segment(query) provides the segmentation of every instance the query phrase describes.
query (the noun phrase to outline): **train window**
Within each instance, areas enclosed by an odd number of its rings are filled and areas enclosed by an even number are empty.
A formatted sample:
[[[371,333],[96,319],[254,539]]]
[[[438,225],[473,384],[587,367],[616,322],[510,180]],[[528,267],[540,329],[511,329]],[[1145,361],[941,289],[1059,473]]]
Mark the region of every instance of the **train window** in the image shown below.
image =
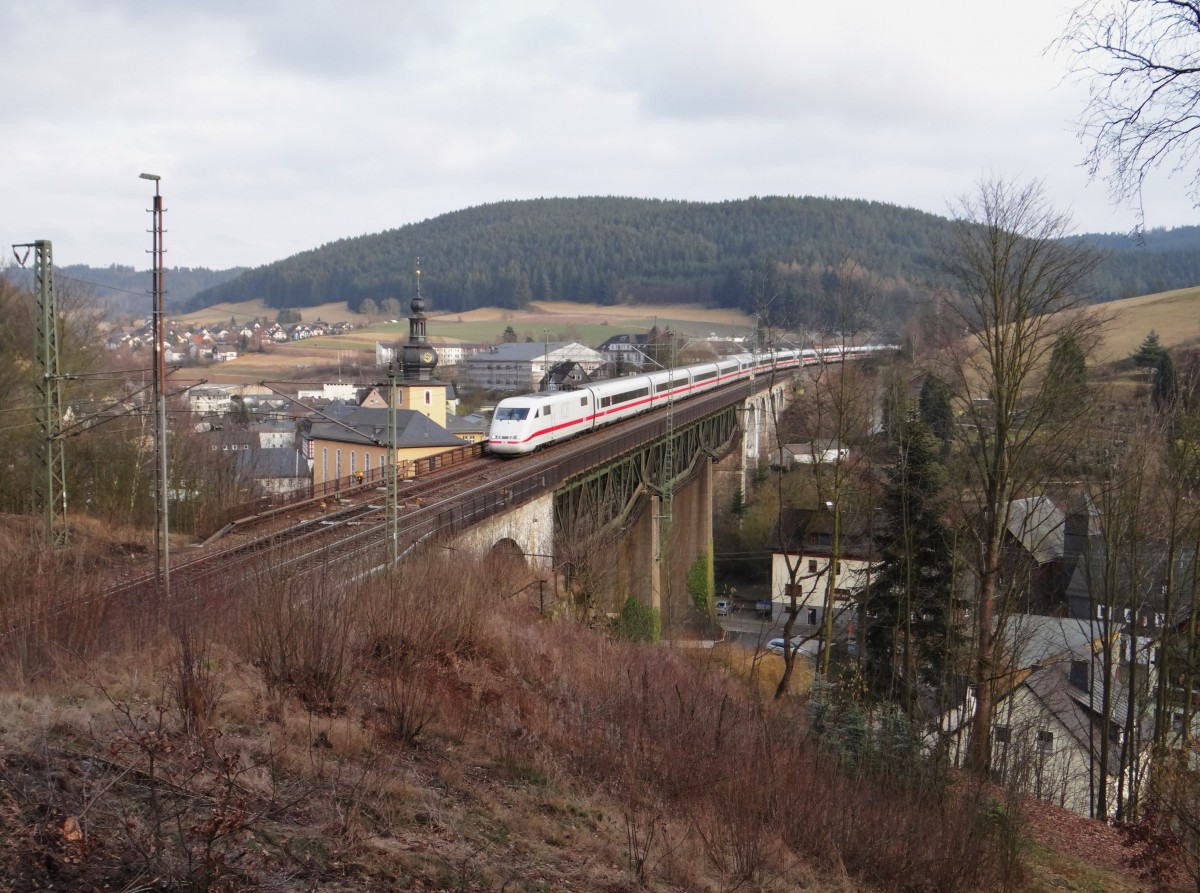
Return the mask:
[[[527,418],[529,410],[527,407],[501,407],[496,410],[495,421],[521,421]]]
[[[694,376],[694,381],[698,382],[714,378],[717,374],[716,370],[707,372],[699,373]]]
[[[635,389],[613,396],[613,400],[618,403],[623,403],[647,396],[649,392],[647,387]]]
[[[580,398],[580,405],[584,407],[588,406],[588,399],[586,395]]]

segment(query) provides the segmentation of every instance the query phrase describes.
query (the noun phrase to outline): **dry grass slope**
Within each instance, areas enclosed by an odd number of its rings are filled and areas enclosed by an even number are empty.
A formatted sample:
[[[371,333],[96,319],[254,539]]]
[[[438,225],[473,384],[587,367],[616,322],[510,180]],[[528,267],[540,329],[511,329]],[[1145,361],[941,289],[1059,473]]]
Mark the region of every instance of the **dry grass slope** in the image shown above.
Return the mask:
[[[995,811],[995,792],[953,783],[881,745],[849,759],[837,736],[817,740],[803,700],[774,704],[741,680],[737,662],[699,652],[626,643],[573,621],[565,603],[543,616],[522,586],[530,578],[520,567],[448,562],[439,551],[406,562],[403,572],[349,583],[343,567],[328,567],[297,582],[276,563],[263,563],[253,578],[179,591],[159,626],[152,607],[99,600],[103,580],[69,575],[90,561],[42,553],[18,538],[0,562],[0,601],[10,633],[0,642],[0,885],[3,889],[356,890],[890,890],[953,891],[1001,889],[1000,879],[1041,876],[1016,869]],[[835,729],[840,706],[832,705],[821,722]]]
[[[1164,347],[1173,348],[1200,345],[1200,286],[1122,300],[1098,305],[1099,312],[1108,319],[1103,340],[1098,350],[1098,359],[1102,362],[1117,362],[1130,356],[1152,329],[1157,332]]]

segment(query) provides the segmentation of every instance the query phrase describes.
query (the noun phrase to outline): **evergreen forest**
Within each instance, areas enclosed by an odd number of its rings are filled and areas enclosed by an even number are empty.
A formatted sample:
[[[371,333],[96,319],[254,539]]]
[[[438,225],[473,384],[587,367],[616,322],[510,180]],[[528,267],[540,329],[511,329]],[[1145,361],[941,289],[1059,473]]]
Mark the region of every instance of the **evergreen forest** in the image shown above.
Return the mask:
[[[274,308],[302,307],[343,300],[354,310],[367,300],[408,299],[414,290],[416,258],[422,258],[422,291],[432,311],[453,312],[488,306],[519,309],[534,301],[561,300],[603,304],[692,302],[752,311],[772,302],[773,322],[826,331],[848,322],[832,316],[833,295],[864,294],[863,282],[871,284],[849,324],[889,328],[909,316],[913,302],[952,282],[942,261],[951,244],[953,223],[944,217],[874,201],[808,197],[764,197],[709,203],[613,197],[586,197],[502,202],[461,210],[385,232],[340,240],[244,273],[194,294],[187,307],[197,309],[217,303],[261,299]],[[1109,300],[1200,284],[1200,227],[1148,231],[1137,238],[1117,235],[1079,236],[1097,243],[1109,256],[1088,282],[1094,300]]]

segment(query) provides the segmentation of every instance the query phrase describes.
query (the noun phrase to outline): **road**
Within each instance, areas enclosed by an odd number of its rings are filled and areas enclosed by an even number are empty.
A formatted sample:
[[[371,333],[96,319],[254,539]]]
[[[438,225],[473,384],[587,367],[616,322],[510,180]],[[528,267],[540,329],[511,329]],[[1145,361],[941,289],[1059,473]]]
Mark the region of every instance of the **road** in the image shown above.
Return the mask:
[[[739,605],[738,609],[727,615],[717,617],[717,622],[726,632],[725,640],[751,649],[764,647],[770,639],[782,637],[786,615],[778,611],[774,617],[769,619],[755,612],[752,606]],[[792,630],[792,638],[801,642],[818,641],[821,631],[819,627],[797,620]],[[848,617],[837,617],[835,621],[834,640],[838,642],[845,639]]]

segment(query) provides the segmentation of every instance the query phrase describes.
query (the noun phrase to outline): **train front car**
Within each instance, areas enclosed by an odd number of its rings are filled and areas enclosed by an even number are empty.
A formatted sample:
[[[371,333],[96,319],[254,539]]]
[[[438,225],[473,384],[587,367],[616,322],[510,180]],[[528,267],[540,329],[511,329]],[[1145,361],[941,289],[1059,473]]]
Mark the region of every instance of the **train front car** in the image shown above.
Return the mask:
[[[533,418],[539,407],[539,398],[535,396],[523,396],[503,399],[498,404],[494,413],[487,442],[489,451],[501,455],[516,455],[532,452],[537,446],[531,441],[534,430]]]

